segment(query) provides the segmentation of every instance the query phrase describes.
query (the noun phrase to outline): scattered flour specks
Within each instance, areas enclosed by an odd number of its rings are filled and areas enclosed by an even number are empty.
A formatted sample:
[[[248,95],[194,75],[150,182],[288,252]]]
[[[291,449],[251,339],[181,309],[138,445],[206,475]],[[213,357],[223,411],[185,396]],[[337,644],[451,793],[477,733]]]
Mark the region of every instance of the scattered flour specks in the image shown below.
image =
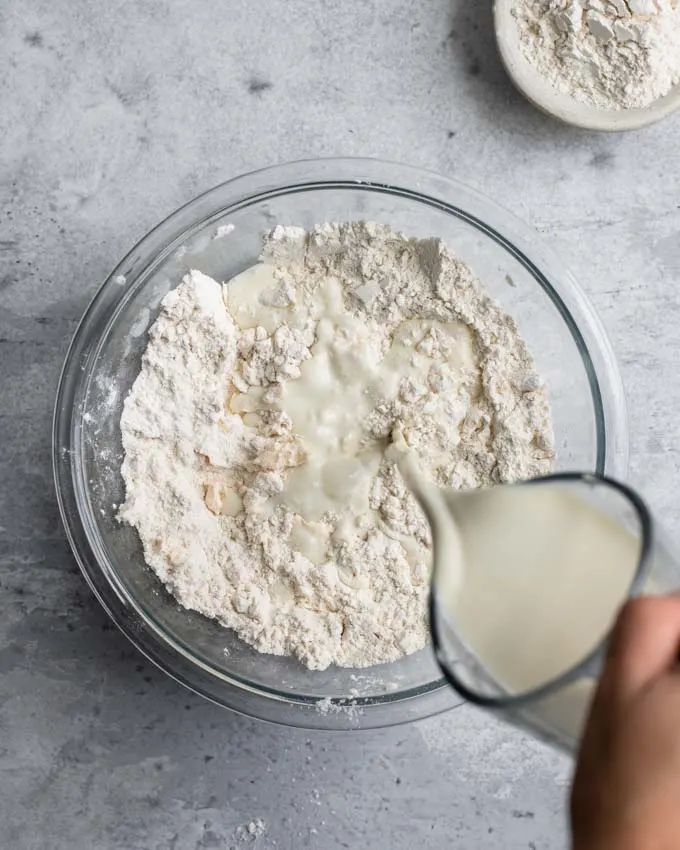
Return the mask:
[[[245,844],[255,842],[259,837],[264,835],[266,831],[266,825],[263,819],[259,818],[255,818],[249,822],[240,826],[236,830],[236,838],[239,843]]]
[[[230,223],[227,224],[219,225],[214,232],[213,239],[219,239],[227,236],[231,234],[235,229],[235,225]]]

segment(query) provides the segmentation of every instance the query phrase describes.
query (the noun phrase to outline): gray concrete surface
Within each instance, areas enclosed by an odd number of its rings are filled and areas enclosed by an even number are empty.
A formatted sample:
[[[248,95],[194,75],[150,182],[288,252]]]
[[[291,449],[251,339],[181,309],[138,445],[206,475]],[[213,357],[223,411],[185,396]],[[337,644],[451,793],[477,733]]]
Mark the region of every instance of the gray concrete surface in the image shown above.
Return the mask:
[[[489,3],[464,0],[337,2],[329,0],[150,0],[144,1],[5,0],[0,6],[0,845],[13,850],[197,850],[203,848],[466,848],[549,850],[566,847],[564,805],[570,770],[568,763],[540,745],[463,707],[444,717],[399,729],[343,736],[277,729],[243,719],[201,701],[150,667],[110,624],[82,580],[62,534],[50,470],[50,418],[60,363],[81,311],[114,262],[154,223],[200,191],[243,171],[293,158],[338,154],[376,156],[429,167],[473,184],[538,227],[565,256],[606,322],[617,350],[628,390],[632,433],[632,473],[675,534],[680,530],[678,500],[680,396],[677,282],[680,270],[680,119],[624,136],[599,136],[567,129],[538,114],[511,89],[494,52]],[[265,826],[249,837],[242,827],[260,818]]]

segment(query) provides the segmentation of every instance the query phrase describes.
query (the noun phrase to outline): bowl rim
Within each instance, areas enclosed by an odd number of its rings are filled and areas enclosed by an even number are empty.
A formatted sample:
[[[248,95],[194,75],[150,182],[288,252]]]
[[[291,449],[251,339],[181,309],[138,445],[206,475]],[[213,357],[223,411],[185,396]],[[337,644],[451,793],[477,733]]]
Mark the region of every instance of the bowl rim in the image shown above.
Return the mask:
[[[642,129],[666,118],[680,108],[680,83],[674,85],[668,93],[644,107],[616,110],[602,109],[591,104],[578,101],[566,94],[555,90],[548,81],[542,78],[525,57],[520,48],[516,23],[512,14],[513,6],[512,0],[494,0],[494,27],[501,61],[507,73],[517,90],[540,111],[569,125],[582,129],[613,133]]]
[[[53,422],[53,468],[58,504],[66,534],[82,573],[107,613],[138,649],[173,678],[212,701],[250,716],[305,728],[346,729],[392,725],[435,714],[461,703],[442,678],[420,687],[371,697],[330,698],[330,713],[319,713],[320,698],[272,690],[216,671],[168,635],[127,591],[102,558],[82,510],[84,481],[79,479],[78,457],[82,395],[108,328],[132,288],[128,279],[152,268],[180,246],[192,233],[228,216],[229,212],[274,196],[321,189],[356,189],[387,193],[428,204],[465,221],[495,241],[524,266],[550,298],[567,325],[580,352],[590,384],[596,419],[597,472],[625,476],[628,460],[627,415],[622,382],[611,345],[597,315],[570,272],[527,224],[465,184],[429,171],[402,164],[362,158],[331,158],[290,162],[254,171],[217,185],[178,208],[139,240],[101,285],[81,318],[66,356],[59,380]],[[557,283],[540,270],[539,265],[560,270]],[[220,689],[229,688],[228,700],[214,690],[218,681]],[[91,334],[93,323],[103,332]],[[538,262],[529,258],[528,253],[539,256]]]

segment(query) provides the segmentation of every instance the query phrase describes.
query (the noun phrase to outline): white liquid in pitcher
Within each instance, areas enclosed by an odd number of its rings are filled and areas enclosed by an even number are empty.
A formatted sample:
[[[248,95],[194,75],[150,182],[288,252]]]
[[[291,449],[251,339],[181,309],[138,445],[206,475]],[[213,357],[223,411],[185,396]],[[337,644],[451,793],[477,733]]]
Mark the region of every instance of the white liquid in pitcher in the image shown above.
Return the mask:
[[[510,695],[521,694],[551,682],[584,660],[605,638],[635,576],[641,547],[637,537],[594,505],[561,484],[526,485],[467,492],[441,491],[418,482],[407,464],[405,472],[425,509],[432,524],[435,550],[435,590],[440,607],[456,632],[490,675]],[[530,707],[531,712],[549,727],[576,738],[580,732],[595,681],[584,678]]]

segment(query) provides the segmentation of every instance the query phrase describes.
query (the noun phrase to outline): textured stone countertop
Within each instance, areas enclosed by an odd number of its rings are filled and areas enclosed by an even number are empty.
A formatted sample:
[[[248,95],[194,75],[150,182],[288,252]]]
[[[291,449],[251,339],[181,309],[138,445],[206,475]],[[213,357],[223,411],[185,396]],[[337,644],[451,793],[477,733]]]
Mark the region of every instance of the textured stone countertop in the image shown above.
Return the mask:
[[[14,850],[196,850],[200,848],[336,848],[552,850],[566,847],[564,808],[570,767],[564,758],[466,708],[404,728],[350,735],[322,734],[271,727],[233,715],[190,694],[146,662],[108,621],[78,572],[60,525],[51,476],[50,423],[60,364],[82,311],[112,265],[156,222],[198,193],[238,173],[280,161],[324,155],[363,155],[408,162],[461,178],[535,225],[567,260],[605,322],[620,360],[630,406],[633,477],[676,534],[680,529],[678,280],[680,276],[680,117],[628,136],[594,135],[565,128],[536,112],[513,91],[495,55],[489,3],[464,0],[337,2],[326,0],[166,0],[94,2],[90,0],[4,0],[0,13],[0,847]],[[265,824],[248,838],[242,828],[259,819]]]

